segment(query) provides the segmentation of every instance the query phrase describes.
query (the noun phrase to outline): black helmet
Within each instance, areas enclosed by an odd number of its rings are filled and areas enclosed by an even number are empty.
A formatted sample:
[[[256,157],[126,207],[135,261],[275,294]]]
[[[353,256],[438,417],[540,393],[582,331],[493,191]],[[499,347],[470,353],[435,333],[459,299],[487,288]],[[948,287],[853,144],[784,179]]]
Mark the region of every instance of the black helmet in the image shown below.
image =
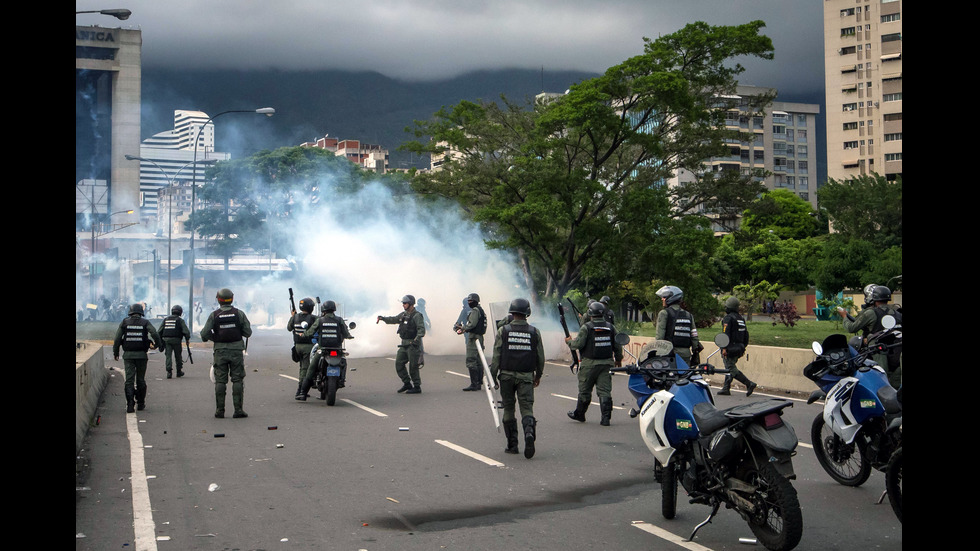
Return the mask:
[[[304,297],[306,298],[301,299],[299,304],[299,308],[302,312],[309,313],[313,311],[315,304],[313,299],[309,297]]]
[[[216,297],[220,304],[230,304],[233,302],[234,296],[233,292],[227,288],[222,288],[217,292]]]
[[[337,308],[335,302],[331,300],[323,302],[321,309],[324,312],[335,312]]]
[[[528,300],[523,298],[517,298],[512,301],[509,308],[509,313],[523,314],[525,317],[530,316],[531,312],[530,304]]]
[[[406,303],[412,305],[416,304],[416,298],[412,295],[404,295],[401,301],[404,305]]]
[[[887,302],[891,300],[891,291],[887,286],[879,285],[875,286],[871,293],[871,302]]]
[[[602,296],[602,298],[598,301],[601,303],[608,306],[608,305],[610,301],[611,300],[609,296]]]
[[[182,307],[179,305],[174,305],[171,309],[171,314],[174,315],[181,316],[183,311]]]
[[[480,302],[480,298],[478,294],[476,293],[471,293],[465,298],[468,303],[472,302],[477,304]]]
[[[139,314],[137,315],[144,316],[144,309],[142,303],[134,303],[130,308],[129,315]]]
[[[733,295],[726,300],[725,305],[725,310],[729,312],[737,312],[740,306],[740,302],[738,298]]]
[[[599,302],[593,302],[589,305],[588,309],[590,317],[595,318],[600,318],[604,317],[605,312],[606,308],[601,301]]]
[[[669,306],[682,300],[683,296],[683,291],[679,288],[675,286],[663,286],[656,292],[656,296],[666,299],[665,305]]]

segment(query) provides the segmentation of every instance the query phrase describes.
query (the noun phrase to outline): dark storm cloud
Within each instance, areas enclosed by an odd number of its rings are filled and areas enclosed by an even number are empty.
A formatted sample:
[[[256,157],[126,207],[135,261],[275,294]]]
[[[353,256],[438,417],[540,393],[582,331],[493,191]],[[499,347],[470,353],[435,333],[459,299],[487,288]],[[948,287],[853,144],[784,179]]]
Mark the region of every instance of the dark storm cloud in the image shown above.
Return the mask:
[[[144,65],[162,67],[255,69],[334,69],[375,71],[402,80],[425,80],[455,76],[466,71],[499,68],[569,69],[599,72],[642,51],[642,37],[656,38],[698,20],[713,24],[738,24],[761,18],[768,25],[764,32],[774,40],[777,58],[772,62],[746,62],[749,71],[742,79],[745,84],[785,87],[821,87],[823,79],[822,28],[822,3],[814,0],[551,0],[461,0],[453,2],[426,0],[378,0],[366,3],[341,3],[306,0],[271,2],[260,0],[169,0],[165,2],[103,1],[76,1],[76,11],[114,7],[131,9],[133,14],[126,22],[99,15],[76,15],[76,24],[131,27],[142,29]]]

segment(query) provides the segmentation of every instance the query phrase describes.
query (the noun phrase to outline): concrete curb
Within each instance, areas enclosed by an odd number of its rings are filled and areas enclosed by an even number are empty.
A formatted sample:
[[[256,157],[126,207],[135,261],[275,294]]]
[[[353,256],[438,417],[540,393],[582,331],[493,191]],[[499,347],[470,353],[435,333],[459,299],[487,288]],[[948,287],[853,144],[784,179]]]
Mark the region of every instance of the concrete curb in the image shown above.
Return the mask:
[[[77,456],[94,416],[103,391],[107,384],[109,376],[109,372],[105,365],[103,350],[103,345],[92,341],[76,341],[76,456]]]

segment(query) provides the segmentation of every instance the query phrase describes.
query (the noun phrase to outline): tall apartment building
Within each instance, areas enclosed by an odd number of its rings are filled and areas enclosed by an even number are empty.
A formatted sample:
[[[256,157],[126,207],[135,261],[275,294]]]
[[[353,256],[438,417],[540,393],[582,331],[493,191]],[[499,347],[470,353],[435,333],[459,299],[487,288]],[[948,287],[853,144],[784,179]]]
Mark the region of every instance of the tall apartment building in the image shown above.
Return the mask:
[[[770,88],[750,86],[737,86],[735,97],[725,98],[737,100],[737,105],[726,113],[726,127],[753,136],[747,140],[729,142],[730,155],[705,160],[703,170],[718,172],[726,170],[736,170],[746,175],[756,169],[764,169],[768,175],[762,181],[768,190],[783,189],[791,191],[816,208],[818,179],[817,138],[817,119],[820,105],[777,101],[773,101],[761,114],[748,111],[749,98],[772,92]],[[738,219],[723,219],[714,214],[707,214],[716,220],[715,230],[722,233],[738,226]],[[675,185],[695,180],[696,175],[682,168],[668,184]]]
[[[140,207],[140,219],[149,226],[168,231],[171,224],[186,219],[190,212],[191,186],[194,180],[199,184],[203,182],[205,171],[210,163],[231,158],[229,153],[214,152],[215,135],[214,124],[207,113],[187,110],[175,110],[173,129],[158,133],[142,142],[140,146]],[[196,167],[194,144],[195,136],[198,136]]]
[[[902,175],[902,0],[824,0],[824,33],[827,124],[827,166],[828,178],[839,180],[853,176],[876,173],[892,179]]]
[[[353,139],[342,140],[327,135],[314,141],[301,143],[300,147],[313,147],[322,149],[332,152],[337,156],[341,156],[362,167],[382,174],[390,171],[390,164],[389,151],[379,145],[369,144]]]
[[[76,230],[92,230],[93,226],[112,224],[135,224],[138,219],[138,172],[136,166],[125,159],[125,154],[137,154],[140,135],[141,69],[141,54],[142,38],[140,30],[76,25],[76,141]]]

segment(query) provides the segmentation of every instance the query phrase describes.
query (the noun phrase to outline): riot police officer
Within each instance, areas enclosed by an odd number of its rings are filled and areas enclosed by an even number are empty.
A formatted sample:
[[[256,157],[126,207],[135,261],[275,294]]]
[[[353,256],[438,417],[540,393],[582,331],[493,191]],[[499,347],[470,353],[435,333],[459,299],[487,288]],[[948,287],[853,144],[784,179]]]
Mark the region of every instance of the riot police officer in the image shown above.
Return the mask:
[[[123,350],[123,355],[125,378],[124,389],[127,402],[127,413],[134,413],[134,404],[142,411],[145,407],[145,399],[147,391],[145,375],[148,362],[147,351],[151,348],[159,349],[163,346],[160,336],[155,328],[144,316],[143,306],[137,303],[130,307],[129,316],[121,322],[116,332],[113,344],[113,358],[118,361],[120,348]]]
[[[171,315],[164,318],[158,330],[164,344],[165,365],[167,374],[166,378],[171,380],[174,364],[176,368],[176,374],[178,378],[184,375],[182,368],[183,362],[181,347],[182,341],[190,339],[190,329],[182,317],[182,306],[174,305],[171,309]]]
[[[309,367],[300,383],[300,388],[296,396],[297,400],[305,401],[316,377],[318,370],[322,368],[320,360],[322,351],[332,348],[339,349],[343,347],[344,340],[353,338],[345,321],[335,314],[337,307],[335,301],[329,300],[323,303],[321,315],[302,333],[303,337],[310,339],[310,343],[317,342],[321,351],[311,357]],[[342,359],[341,377],[338,382],[338,388],[345,388],[347,366],[346,359]]]
[[[377,316],[376,323],[381,322],[398,325],[398,334],[401,339],[401,343],[396,354],[395,365],[396,373],[403,382],[403,386],[396,391],[400,393],[415,394],[421,393],[420,364],[422,349],[422,340],[425,334],[425,323],[423,315],[415,308],[415,296],[406,294],[402,299],[403,311],[395,316]]]
[[[299,306],[300,312],[292,311],[286,329],[292,333],[293,339],[294,360],[299,362],[299,373],[298,384],[295,398],[299,401],[302,391],[303,383],[310,365],[310,357],[313,346],[312,337],[304,334],[316,321],[316,316],[312,313],[315,305],[312,298],[306,297],[300,300]]]
[[[498,328],[494,346],[493,358],[490,370],[494,385],[500,389],[503,414],[502,423],[507,441],[506,453],[519,453],[517,421],[515,414],[515,405],[519,405],[525,442],[524,456],[530,459],[535,454],[536,422],[533,410],[534,390],[540,383],[545,361],[545,354],[540,332],[526,321],[531,312],[530,304],[526,299],[518,298],[511,302],[509,310],[514,319]]]
[[[734,379],[746,386],[746,396],[751,396],[757,384],[748,379],[737,367],[737,361],[745,352],[749,339],[749,334],[744,320],[739,311],[740,301],[733,296],[727,299],[725,303],[726,314],[722,321],[722,330],[729,338],[729,345],[721,350],[725,369],[729,371],[725,377],[722,388],[718,391],[717,395],[730,395],[730,386]]]
[[[838,312],[843,320],[842,324],[845,330],[852,333],[861,332],[866,345],[871,343],[867,342],[869,336],[884,329],[881,320],[886,315],[892,315],[900,326],[902,319],[902,313],[900,308],[890,304],[892,293],[889,287],[881,285],[876,285],[869,291],[865,289],[867,303],[865,308],[860,312],[856,318],[851,318],[843,308],[838,308]],[[886,370],[890,384],[899,389],[902,385],[901,344],[892,347],[884,353],[874,355],[873,360]],[[898,342],[894,335],[889,335],[887,344],[894,344]]]
[[[466,347],[466,364],[470,378],[470,385],[462,390],[466,391],[478,391],[482,389],[483,369],[479,356],[478,345],[481,350],[485,348],[484,337],[487,327],[487,316],[480,304],[480,296],[476,293],[471,293],[465,298],[470,309],[465,322],[456,330],[457,334],[464,335]]]
[[[591,403],[593,387],[599,397],[600,413],[600,425],[609,426],[613,406],[611,394],[612,383],[609,368],[620,365],[623,357],[622,345],[615,342],[616,331],[614,326],[605,320],[605,306],[600,302],[592,302],[588,308],[589,321],[581,325],[578,334],[574,337],[567,337],[566,341],[572,350],[579,350],[582,356],[578,374],[578,393],[576,409],[568,412],[568,417],[579,422],[585,422],[585,413]]]
[[[673,345],[674,352],[690,365],[697,364],[699,360],[699,354],[703,347],[700,343],[693,315],[682,307],[683,291],[675,286],[663,286],[656,293],[662,300],[663,308],[658,314],[656,325],[656,340],[669,340]]]
[[[246,374],[244,362],[245,339],[251,336],[252,332],[249,320],[244,312],[232,306],[234,295],[230,289],[222,288],[215,294],[220,307],[211,313],[201,331],[201,338],[203,342],[213,341],[213,364],[215,379],[216,418],[224,418],[227,387],[227,381],[231,378],[234,410],[233,418],[243,418],[249,415],[243,410],[244,392],[244,378]]]

